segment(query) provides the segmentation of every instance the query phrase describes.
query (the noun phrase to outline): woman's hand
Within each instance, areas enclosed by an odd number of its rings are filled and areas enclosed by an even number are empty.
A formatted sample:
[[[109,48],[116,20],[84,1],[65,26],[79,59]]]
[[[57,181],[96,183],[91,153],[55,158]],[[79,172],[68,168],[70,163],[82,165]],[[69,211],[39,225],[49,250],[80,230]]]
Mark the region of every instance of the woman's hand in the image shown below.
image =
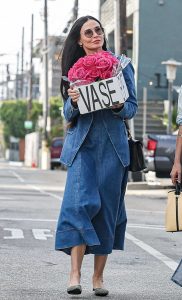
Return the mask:
[[[77,107],[77,103],[80,95],[78,90],[76,88],[72,87],[71,86],[68,90],[68,94],[71,98],[72,103],[74,107]]]
[[[175,162],[173,166],[170,174],[172,182],[175,186],[176,182],[176,181],[181,182],[182,169],[181,164],[180,162]]]
[[[112,109],[118,109],[118,110],[123,108],[124,104],[122,103],[118,104],[117,104],[110,107]]]

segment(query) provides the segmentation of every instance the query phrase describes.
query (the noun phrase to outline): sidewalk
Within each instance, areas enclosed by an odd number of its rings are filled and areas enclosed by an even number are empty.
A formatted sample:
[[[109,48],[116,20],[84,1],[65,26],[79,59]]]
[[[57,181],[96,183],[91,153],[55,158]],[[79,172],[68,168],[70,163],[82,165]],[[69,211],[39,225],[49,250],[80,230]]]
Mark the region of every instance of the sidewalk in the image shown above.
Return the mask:
[[[131,182],[129,181],[127,185],[127,194],[132,195],[138,195],[147,194],[147,195],[151,193],[153,195],[166,195],[167,191],[173,188],[175,186],[173,186],[170,178],[156,178],[154,172],[150,172],[146,174],[145,175],[145,181],[139,181]],[[41,170],[39,168],[35,168],[25,167],[23,163],[19,162],[7,161],[1,158],[0,161],[1,167],[8,167],[8,166],[16,168],[20,168],[34,171],[39,170]],[[54,171],[50,171],[53,172],[54,174]]]
[[[155,176],[155,172],[149,172],[145,174],[144,173],[145,181],[131,182],[128,183],[128,189],[131,190],[150,190],[169,189],[173,188],[173,185],[170,178],[158,178]]]

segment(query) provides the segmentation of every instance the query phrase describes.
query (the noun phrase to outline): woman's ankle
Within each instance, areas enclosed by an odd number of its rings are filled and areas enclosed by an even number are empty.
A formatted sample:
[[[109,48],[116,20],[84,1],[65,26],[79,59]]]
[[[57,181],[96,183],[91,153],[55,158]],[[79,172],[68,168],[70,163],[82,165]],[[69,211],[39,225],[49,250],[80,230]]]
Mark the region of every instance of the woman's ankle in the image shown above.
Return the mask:
[[[99,274],[94,274],[92,278],[93,283],[93,287],[96,288],[101,288],[103,285],[103,275]]]
[[[76,285],[80,284],[81,272],[79,271],[71,271],[70,274],[70,283],[71,287],[72,285]]]

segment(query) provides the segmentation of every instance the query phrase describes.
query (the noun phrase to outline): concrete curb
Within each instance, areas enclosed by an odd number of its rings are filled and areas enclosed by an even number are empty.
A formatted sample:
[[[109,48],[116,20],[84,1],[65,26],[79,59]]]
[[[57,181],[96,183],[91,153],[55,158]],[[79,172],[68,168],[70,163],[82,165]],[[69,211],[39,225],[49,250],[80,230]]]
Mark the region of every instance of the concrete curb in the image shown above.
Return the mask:
[[[166,181],[161,183],[159,182],[154,182],[150,183],[142,181],[143,182],[129,182],[127,186],[127,189],[130,190],[153,190],[170,189],[175,187],[172,185],[171,180],[166,180]]]

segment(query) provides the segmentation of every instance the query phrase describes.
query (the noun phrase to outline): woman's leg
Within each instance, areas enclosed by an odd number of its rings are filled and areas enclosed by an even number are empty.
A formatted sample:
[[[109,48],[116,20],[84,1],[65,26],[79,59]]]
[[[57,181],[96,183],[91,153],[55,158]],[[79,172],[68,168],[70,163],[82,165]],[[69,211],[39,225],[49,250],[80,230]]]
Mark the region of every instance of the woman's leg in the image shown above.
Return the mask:
[[[76,246],[72,248],[71,253],[71,264],[70,281],[70,286],[72,286],[80,284],[81,271],[81,267],[83,259],[83,258],[85,251],[86,245],[83,244],[83,245]]]
[[[94,266],[93,283],[93,288],[102,288],[103,284],[103,273],[104,269],[107,259],[107,255],[99,256],[101,255],[95,255],[94,260]]]

